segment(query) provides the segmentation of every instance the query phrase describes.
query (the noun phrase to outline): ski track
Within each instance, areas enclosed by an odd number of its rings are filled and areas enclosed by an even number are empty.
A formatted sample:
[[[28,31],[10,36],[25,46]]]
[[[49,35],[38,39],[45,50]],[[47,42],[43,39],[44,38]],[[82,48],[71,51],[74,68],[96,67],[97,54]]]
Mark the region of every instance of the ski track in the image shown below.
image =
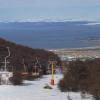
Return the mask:
[[[50,83],[51,76],[50,75],[46,75],[44,76],[43,77],[43,78],[35,80],[36,81],[24,81],[24,85],[23,86],[19,86],[5,85],[1,85],[0,88],[0,100],[68,100],[67,97],[67,93],[62,92],[58,89],[57,85],[58,81],[62,78],[62,75],[55,75],[55,86],[51,88],[54,88],[52,89],[45,89],[43,88],[45,85]],[[77,93],[75,93],[71,92],[70,95],[72,99],[73,100],[92,100],[89,95],[86,95],[90,98],[82,99],[79,92]]]

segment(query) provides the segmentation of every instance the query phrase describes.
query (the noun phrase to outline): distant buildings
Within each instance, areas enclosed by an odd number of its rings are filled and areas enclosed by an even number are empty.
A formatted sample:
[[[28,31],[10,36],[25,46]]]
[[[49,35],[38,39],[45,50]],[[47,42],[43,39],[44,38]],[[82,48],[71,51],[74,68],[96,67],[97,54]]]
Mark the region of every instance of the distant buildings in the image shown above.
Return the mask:
[[[62,62],[63,61],[72,61],[78,59],[76,57],[67,55],[61,55],[59,56]]]
[[[80,60],[82,61],[91,60],[99,57],[96,56],[95,57],[89,56],[85,56],[87,55],[81,56],[82,55],[78,56],[74,56],[66,55],[61,55],[59,56],[62,62],[63,61],[71,61]]]

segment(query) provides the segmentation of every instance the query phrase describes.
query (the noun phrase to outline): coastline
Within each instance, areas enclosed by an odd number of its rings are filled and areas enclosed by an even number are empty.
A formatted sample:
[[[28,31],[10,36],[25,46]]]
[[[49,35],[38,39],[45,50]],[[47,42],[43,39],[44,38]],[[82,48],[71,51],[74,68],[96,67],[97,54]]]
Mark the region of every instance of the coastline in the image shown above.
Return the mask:
[[[100,58],[100,46],[95,46],[97,47],[91,47],[77,48],[70,48],[60,49],[48,50],[58,55],[59,56],[67,56],[80,57],[91,57]]]

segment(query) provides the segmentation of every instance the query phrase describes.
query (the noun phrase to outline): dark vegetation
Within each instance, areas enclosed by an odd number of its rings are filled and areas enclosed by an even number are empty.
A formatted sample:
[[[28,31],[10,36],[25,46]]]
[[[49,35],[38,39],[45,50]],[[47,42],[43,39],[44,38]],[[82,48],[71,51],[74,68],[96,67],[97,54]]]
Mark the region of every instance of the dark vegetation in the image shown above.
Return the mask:
[[[21,73],[16,72],[18,73],[13,73],[13,77],[12,77],[9,79],[12,84],[15,85],[22,85],[23,83],[23,79],[21,75]]]
[[[24,70],[23,65],[24,67],[23,62],[23,58],[24,60],[24,62],[28,69],[28,72],[31,72],[32,71],[32,67],[34,67],[36,60],[37,57],[39,61],[39,63],[40,63],[44,74],[46,74],[46,68],[48,64],[48,62],[50,59],[54,59],[57,60],[58,64],[60,61],[57,55],[51,52],[41,49],[34,49],[27,47],[19,45],[16,44],[5,40],[0,38],[0,62],[1,62],[3,61],[4,63],[4,58],[7,54],[8,56],[8,52],[6,47],[9,47],[11,52],[11,55],[8,60],[10,62],[9,64],[9,68],[7,69],[11,70],[13,69],[15,71],[19,71],[17,72],[21,71],[20,72]],[[1,65],[3,64],[1,63],[0,63]]]
[[[70,64],[65,67],[67,67],[66,72],[63,79],[61,81],[60,79],[59,85],[59,89],[60,87],[61,91],[75,91],[73,92],[81,91],[83,93],[88,93],[93,95],[95,99],[96,100],[100,100],[100,59],[96,59],[94,60],[82,61],[76,61],[69,63]]]
[[[13,84],[16,85],[20,84],[22,83],[22,79],[32,80],[42,76],[43,74],[47,74],[47,68],[49,59],[50,60],[56,60],[58,65],[59,63],[60,65],[60,62],[59,57],[55,54],[51,52],[41,49],[34,49],[24,46],[13,43],[5,40],[1,38],[0,39],[0,70],[2,69],[3,71],[4,67],[4,63],[1,62],[4,62],[4,57],[8,55],[8,51],[7,48],[8,46],[11,52],[11,54],[9,58],[7,58],[7,60],[9,63],[7,65],[7,70],[13,72],[14,74],[14,76],[10,79]],[[35,69],[35,65],[37,60],[35,59],[38,59],[37,69]],[[36,72],[40,72],[39,73],[38,75],[32,75]],[[24,59],[24,63],[23,61]]]

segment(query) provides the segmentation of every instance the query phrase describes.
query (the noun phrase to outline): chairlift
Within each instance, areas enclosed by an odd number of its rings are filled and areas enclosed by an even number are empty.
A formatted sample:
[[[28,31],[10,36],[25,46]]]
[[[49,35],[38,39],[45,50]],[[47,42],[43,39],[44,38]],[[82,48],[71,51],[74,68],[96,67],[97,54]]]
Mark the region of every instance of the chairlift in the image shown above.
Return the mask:
[[[13,73],[8,71],[7,68],[7,64],[10,62],[7,62],[7,60],[10,56],[10,52],[9,47],[7,47],[8,53],[7,57],[6,55],[5,57],[5,61],[0,63],[4,63],[3,69],[4,68],[1,72],[0,70],[0,77],[1,81],[0,84],[6,84],[6,86],[9,82],[9,78],[13,76]]]
[[[57,61],[53,60],[55,61],[49,60],[48,63],[47,73],[50,74],[51,74],[52,68],[51,67],[53,62],[54,66],[56,66]],[[55,68],[54,71],[55,73]]]
[[[22,75],[28,75],[28,70],[26,64],[25,66],[25,62],[23,58],[23,64],[24,72],[22,72]]]
[[[35,65],[32,70],[32,75],[34,76],[38,76],[40,74],[41,64],[39,62],[38,58],[36,56],[36,60]],[[37,65],[38,65],[38,66],[37,67]],[[34,71],[35,71],[35,72],[34,73]]]

